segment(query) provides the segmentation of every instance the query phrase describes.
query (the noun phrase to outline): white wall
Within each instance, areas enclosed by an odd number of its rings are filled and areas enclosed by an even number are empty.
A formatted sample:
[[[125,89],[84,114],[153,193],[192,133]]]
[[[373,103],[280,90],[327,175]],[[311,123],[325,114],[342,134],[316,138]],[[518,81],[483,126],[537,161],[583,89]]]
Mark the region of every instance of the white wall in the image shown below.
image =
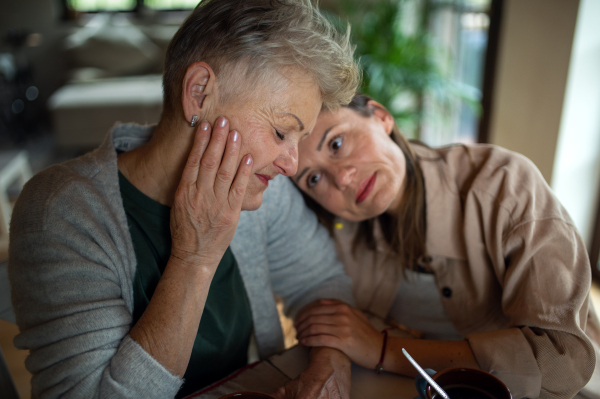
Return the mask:
[[[600,0],[581,0],[577,22],[564,103],[552,180],[552,187],[561,201],[568,210],[589,248],[592,238],[600,180]]]
[[[551,181],[556,145],[559,131],[570,58],[579,0],[506,0],[504,3],[495,89],[491,113],[490,142],[525,155],[535,163],[547,181]],[[600,19],[596,15],[597,23],[600,24]]]

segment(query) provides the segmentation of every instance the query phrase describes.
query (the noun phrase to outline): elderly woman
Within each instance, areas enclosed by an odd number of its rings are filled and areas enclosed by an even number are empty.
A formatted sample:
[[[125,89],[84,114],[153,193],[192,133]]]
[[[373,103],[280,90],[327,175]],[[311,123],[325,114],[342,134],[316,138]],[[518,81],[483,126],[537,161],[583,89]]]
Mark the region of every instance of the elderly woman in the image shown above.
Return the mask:
[[[332,109],[351,100],[359,78],[347,37],[338,36],[308,0],[205,0],[193,11],[172,40],[166,58],[164,78],[164,111],[157,127],[125,125],[114,128],[100,147],[92,153],[43,171],[26,185],[15,208],[12,220],[9,271],[19,332],[14,344],[31,352],[26,363],[32,374],[33,397],[70,397],[75,398],[108,397],[155,398],[182,397],[221,378],[245,364],[252,334],[263,357],[284,348],[272,290],[283,297],[291,315],[315,300],[328,297],[353,303],[350,283],[327,240],[327,233],[302,205],[302,199],[285,177],[297,173],[297,142],[313,129],[321,107]],[[309,369],[281,392],[287,396],[348,397],[349,359],[336,349],[312,351]],[[256,210],[265,201],[265,209],[241,214],[241,210]],[[309,250],[311,257],[300,257]]]
[[[496,375],[508,385],[514,398],[571,398],[589,381],[585,393],[596,398],[600,390],[600,369],[596,368],[600,330],[590,299],[591,270],[585,246],[568,215],[533,164],[522,156],[491,145],[456,145],[434,150],[420,144],[409,144],[399,132],[391,115],[377,102],[358,94],[346,108],[321,113],[312,134],[300,143],[299,173],[293,180],[335,238],[338,251],[353,282],[358,308],[424,332],[424,340],[390,337],[384,346],[387,336],[374,329],[361,311],[336,302],[324,301],[321,306],[304,311],[297,319],[298,339],[305,345],[338,348],[362,366],[414,376],[415,371],[400,350],[404,347],[423,366],[438,370],[458,366],[480,368]]]

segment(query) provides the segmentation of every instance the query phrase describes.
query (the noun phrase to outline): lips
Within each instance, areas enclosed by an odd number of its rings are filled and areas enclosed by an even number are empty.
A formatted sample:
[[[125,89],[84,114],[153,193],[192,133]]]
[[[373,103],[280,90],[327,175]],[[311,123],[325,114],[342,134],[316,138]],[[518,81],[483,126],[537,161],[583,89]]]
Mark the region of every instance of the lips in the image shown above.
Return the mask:
[[[274,178],[268,175],[260,174],[257,173],[256,175],[262,183],[266,185],[268,188],[269,182],[269,180],[271,180]]]
[[[358,204],[364,201],[368,196],[372,190],[374,186],[376,179],[376,173],[375,173],[370,177],[362,182],[357,192],[356,201],[357,205]]]

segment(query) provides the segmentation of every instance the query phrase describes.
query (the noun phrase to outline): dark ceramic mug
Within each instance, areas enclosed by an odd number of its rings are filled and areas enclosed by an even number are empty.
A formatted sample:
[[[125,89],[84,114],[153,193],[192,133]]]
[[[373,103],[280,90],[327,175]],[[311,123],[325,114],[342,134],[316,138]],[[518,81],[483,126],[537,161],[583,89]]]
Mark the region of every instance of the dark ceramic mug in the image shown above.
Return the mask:
[[[433,379],[436,383],[442,387],[451,399],[513,399],[509,390],[503,382],[493,375],[483,371],[475,369],[457,367],[443,370],[439,372],[429,369],[424,369]],[[441,399],[433,387],[431,387],[423,377],[418,375],[415,382],[417,390],[421,399]]]
[[[249,392],[238,392],[229,394],[224,396],[218,399],[274,399],[273,397],[267,394],[256,392],[251,392],[247,391]]]

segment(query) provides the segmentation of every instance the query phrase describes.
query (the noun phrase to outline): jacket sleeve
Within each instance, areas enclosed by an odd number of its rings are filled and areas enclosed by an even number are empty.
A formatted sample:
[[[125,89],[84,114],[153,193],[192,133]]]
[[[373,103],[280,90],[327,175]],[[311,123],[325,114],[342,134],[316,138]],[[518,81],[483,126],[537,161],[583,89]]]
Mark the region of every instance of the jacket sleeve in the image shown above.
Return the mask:
[[[504,237],[494,262],[496,273],[502,286],[502,309],[509,318],[512,328],[468,335],[468,340],[481,368],[493,373],[507,383],[514,397],[569,398],[574,396],[589,380],[594,370],[596,360],[593,345],[584,332],[586,326],[591,278],[589,261],[585,246],[574,227],[561,218],[549,218],[523,223],[517,226]]]
[[[293,316],[306,305],[319,299],[336,299],[354,306],[355,302],[352,293],[352,284],[350,278],[346,275],[342,264],[337,257],[333,241],[326,229],[320,224],[312,211],[307,208],[301,195],[290,179],[281,177],[275,181],[282,186],[277,190],[278,196],[271,199],[266,208],[268,215],[267,241],[269,265],[273,291],[284,300],[286,314]]]
[[[12,288],[12,299],[20,332],[14,342],[18,348],[30,350],[25,366],[32,374],[32,396],[38,398],[165,398],[174,397],[182,381],[163,367],[128,335],[132,320],[131,280],[134,273],[125,269],[136,264],[126,260],[119,242],[125,234],[109,208],[93,198],[92,188],[77,189],[61,186],[63,182],[50,178],[45,182],[34,178],[22,192],[13,214],[10,239],[9,276]]]

